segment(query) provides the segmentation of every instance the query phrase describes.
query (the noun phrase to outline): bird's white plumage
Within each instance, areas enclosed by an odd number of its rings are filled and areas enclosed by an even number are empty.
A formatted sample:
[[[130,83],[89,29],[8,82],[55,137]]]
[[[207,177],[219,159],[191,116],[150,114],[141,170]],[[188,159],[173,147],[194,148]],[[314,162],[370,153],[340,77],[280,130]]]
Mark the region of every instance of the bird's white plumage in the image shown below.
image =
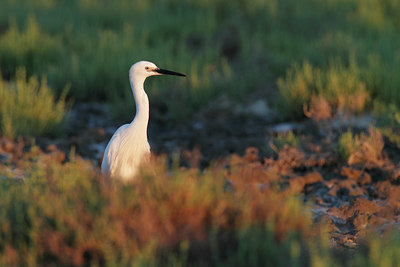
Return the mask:
[[[112,177],[118,177],[124,180],[129,180],[135,176],[140,165],[142,163],[149,160],[150,152],[150,146],[145,135],[135,128],[130,128],[128,123],[118,129],[114,134],[106,148],[102,165],[102,172]]]
[[[183,76],[183,74],[160,69],[152,62],[145,61],[141,61],[136,63],[130,68],[129,73],[130,82],[135,100],[136,106],[136,114],[134,119],[130,124],[126,124],[122,126],[114,133],[105,150],[101,167],[102,173],[107,176],[114,178],[119,178],[125,180],[129,180],[135,177],[141,164],[145,161],[148,161],[150,157],[150,146],[147,137],[147,129],[149,117],[149,102],[148,97],[144,90],[144,82],[147,77],[155,75],[168,74]]]
[[[153,75],[157,75],[157,73],[149,70],[158,68],[155,64],[147,61],[141,61],[131,66],[129,73],[130,81],[136,104],[136,115],[134,119],[130,124],[126,124],[120,127],[113,135],[105,150],[101,167],[102,173],[111,177],[117,177],[126,180],[132,179],[136,174],[141,163],[149,158],[150,154],[150,146],[147,137],[147,129],[149,114],[149,104],[147,94],[145,93],[143,85],[146,78]]]

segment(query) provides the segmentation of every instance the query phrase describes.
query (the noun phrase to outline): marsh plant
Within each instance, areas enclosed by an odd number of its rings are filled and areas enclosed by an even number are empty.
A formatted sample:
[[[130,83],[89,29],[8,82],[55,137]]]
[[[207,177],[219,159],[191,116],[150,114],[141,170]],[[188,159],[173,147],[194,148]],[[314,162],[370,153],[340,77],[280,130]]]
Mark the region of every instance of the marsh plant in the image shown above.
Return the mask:
[[[149,60],[170,69],[175,69],[188,74],[186,81],[167,80],[149,85],[149,99],[162,100],[168,120],[180,120],[191,115],[221,92],[239,100],[243,99],[249,92],[266,88],[278,80],[278,86],[286,105],[276,105],[282,111],[289,111],[287,116],[303,116],[302,105],[307,104],[313,94],[322,96],[335,108],[338,101],[347,107],[353,94],[365,96],[366,105],[358,104],[356,112],[365,108],[370,108],[368,97],[395,104],[400,104],[400,57],[397,51],[400,37],[399,24],[400,2],[391,0],[378,1],[344,0],[323,1],[303,0],[294,2],[289,0],[254,1],[248,2],[239,0],[195,1],[131,1],[121,0],[110,2],[101,0],[79,1],[4,1],[0,10],[0,66],[3,77],[14,77],[17,66],[25,66],[29,75],[47,75],[50,87],[59,94],[66,84],[71,84],[71,96],[78,100],[106,100],[113,105],[117,117],[128,116],[135,107],[125,111],[123,101],[131,100],[127,72],[131,64],[139,60]]]
[[[16,77],[12,81],[8,82],[0,78],[0,133],[4,136],[11,138],[21,136],[31,136],[56,135],[61,133],[65,124],[68,112],[65,98],[68,89],[65,89],[57,101],[54,91],[48,85],[45,76],[40,80],[35,76],[27,78],[25,69],[19,68],[16,73]]]

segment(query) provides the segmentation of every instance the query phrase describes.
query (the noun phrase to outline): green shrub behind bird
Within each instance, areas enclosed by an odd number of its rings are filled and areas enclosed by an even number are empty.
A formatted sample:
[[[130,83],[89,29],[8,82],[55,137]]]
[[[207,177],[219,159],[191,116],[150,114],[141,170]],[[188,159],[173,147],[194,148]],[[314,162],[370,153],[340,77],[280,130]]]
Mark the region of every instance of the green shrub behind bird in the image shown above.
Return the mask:
[[[26,135],[32,136],[47,135],[55,135],[60,133],[64,126],[67,116],[67,107],[65,98],[68,89],[65,89],[58,100],[55,99],[54,93],[47,84],[46,78],[42,78],[40,82],[35,75],[27,79],[26,70],[21,68],[17,70],[15,80],[11,82],[7,82],[0,78],[0,117],[1,135],[11,138]]]

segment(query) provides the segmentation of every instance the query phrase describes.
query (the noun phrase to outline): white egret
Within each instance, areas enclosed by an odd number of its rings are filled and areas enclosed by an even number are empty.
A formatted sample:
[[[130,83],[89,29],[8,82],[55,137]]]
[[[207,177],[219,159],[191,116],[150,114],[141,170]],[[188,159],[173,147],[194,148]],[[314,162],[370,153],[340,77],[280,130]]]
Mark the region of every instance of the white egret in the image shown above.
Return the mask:
[[[182,76],[186,76],[183,74],[158,68],[154,63],[146,61],[141,61],[132,65],[129,71],[129,77],[136,105],[136,114],[132,122],[119,127],[110,140],[105,150],[101,167],[102,172],[105,176],[120,178],[124,180],[132,179],[137,173],[140,164],[150,159],[150,146],[147,137],[147,131],[149,116],[149,102],[148,97],[144,89],[144,83],[147,77],[155,75],[160,75],[164,74]]]

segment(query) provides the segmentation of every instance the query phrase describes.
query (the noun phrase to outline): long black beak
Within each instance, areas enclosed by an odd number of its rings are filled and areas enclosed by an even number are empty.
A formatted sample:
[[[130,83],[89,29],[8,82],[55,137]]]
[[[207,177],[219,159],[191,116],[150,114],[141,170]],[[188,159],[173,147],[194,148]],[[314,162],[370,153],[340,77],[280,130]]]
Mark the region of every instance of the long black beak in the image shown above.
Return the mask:
[[[154,70],[156,72],[161,74],[172,75],[180,76],[187,77],[185,76],[187,75],[176,72],[168,70],[158,68]]]

